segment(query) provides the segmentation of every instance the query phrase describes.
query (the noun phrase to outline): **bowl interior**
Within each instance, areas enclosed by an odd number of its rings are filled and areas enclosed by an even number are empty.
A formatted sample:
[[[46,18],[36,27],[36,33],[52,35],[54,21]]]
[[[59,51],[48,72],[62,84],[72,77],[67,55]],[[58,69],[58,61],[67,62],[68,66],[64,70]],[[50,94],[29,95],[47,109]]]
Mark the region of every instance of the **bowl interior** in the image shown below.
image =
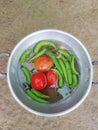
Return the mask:
[[[87,51],[85,48],[76,38],[69,34],[61,31],[55,30],[45,30],[37,32],[36,32],[29,35],[19,42],[18,44],[12,52],[12,53],[9,60],[8,67],[8,72],[7,76],[10,89],[12,93],[15,98],[23,107],[32,112],[40,115],[44,115],[48,116],[59,115],[69,112],[74,109],[80,104],[82,103],[82,102],[86,97],[91,87],[92,77],[92,69],[91,60]],[[29,48],[33,48],[36,43],[41,40],[49,40],[53,41],[61,47],[64,48],[62,47],[66,48],[71,51],[71,53],[75,55],[79,68],[80,74],[79,79],[79,83],[77,87],[72,93],[70,96],[70,94],[66,96],[66,91],[68,91],[65,86],[63,90],[61,90],[64,96],[65,97],[61,100],[55,103],[48,105],[41,104],[34,101],[27,96],[24,92],[22,88],[21,82],[24,80],[24,76],[19,70],[19,59],[21,55],[25,50]]]

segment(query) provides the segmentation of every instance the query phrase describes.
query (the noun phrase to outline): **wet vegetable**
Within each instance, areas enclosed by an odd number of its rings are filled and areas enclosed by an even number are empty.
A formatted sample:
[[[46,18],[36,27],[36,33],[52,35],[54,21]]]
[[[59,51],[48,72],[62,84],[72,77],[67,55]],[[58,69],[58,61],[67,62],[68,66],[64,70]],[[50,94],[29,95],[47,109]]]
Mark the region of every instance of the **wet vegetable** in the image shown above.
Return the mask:
[[[76,74],[73,74],[72,77],[72,83],[70,87],[71,88],[73,88],[77,86],[78,82],[78,78]]]
[[[66,60],[65,65],[67,72],[68,83],[71,84],[72,84],[72,74],[71,65],[69,61],[67,61]]]
[[[66,50],[62,49],[58,49],[58,52],[64,56],[70,61],[71,61],[71,57],[70,53]]]
[[[49,99],[50,97],[44,94],[43,94],[40,92],[34,89],[31,89],[31,92],[40,98],[42,98]]]
[[[75,57],[72,55],[71,67],[74,74],[79,75],[79,73],[76,69],[75,64]]]
[[[52,47],[54,50],[56,47],[56,45],[51,41],[45,40],[41,40],[43,41],[39,41],[35,46],[33,50],[34,53],[36,53],[41,49],[44,47],[49,46],[47,47]]]
[[[28,50],[24,51],[19,60],[20,63],[23,64],[24,64],[26,60],[26,56],[27,57],[30,55],[31,51],[29,48]]]
[[[30,89],[27,89],[26,92],[28,96],[29,96],[36,101],[40,103],[42,103],[49,104],[49,101],[47,101],[38,97],[31,92]]]
[[[22,70],[26,78],[28,84],[32,83],[31,82],[31,77],[30,72],[27,67],[23,66],[21,66],[21,70]]]
[[[57,73],[59,77],[58,80],[58,85],[60,89],[63,85],[63,78],[59,71],[57,69],[53,68],[52,70],[56,72]]]
[[[61,69],[61,67],[59,63],[57,58],[56,57],[53,52],[49,51],[45,52],[48,54],[46,55],[49,55],[53,61],[56,67],[63,76],[63,73]]]
[[[68,84],[71,85],[72,83],[72,73],[71,69],[68,69],[67,72]]]
[[[50,86],[54,84],[58,81],[58,75],[55,71],[51,70],[50,70],[46,72],[46,77],[48,86]]]
[[[52,65],[53,67],[53,62],[51,58],[50,57],[46,55],[43,55],[41,56],[36,59],[35,58],[34,65],[37,71],[44,72],[46,72],[51,69]]]
[[[32,88],[36,89],[37,90],[41,90],[45,88],[47,84],[46,77],[44,73],[38,72],[36,73],[34,73],[31,78],[31,84]]]
[[[61,67],[63,71],[64,78],[66,82],[66,85],[69,86],[68,78],[67,75],[67,71],[65,67],[65,65],[62,59],[60,58],[58,59],[60,66],[61,64]]]
[[[44,49],[41,50],[41,51],[34,55],[30,58],[29,57],[28,63],[32,62],[34,60],[45,53],[46,51],[45,47]]]

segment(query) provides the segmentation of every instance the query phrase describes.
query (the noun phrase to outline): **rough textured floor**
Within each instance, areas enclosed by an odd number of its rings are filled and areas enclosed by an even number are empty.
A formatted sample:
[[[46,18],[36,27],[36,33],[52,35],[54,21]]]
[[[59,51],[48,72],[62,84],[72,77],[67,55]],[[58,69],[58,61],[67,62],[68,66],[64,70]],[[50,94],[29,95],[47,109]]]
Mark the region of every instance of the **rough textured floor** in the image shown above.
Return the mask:
[[[98,0],[43,0],[0,0],[0,51],[7,51],[11,52],[12,50],[18,42],[18,41],[28,34],[37,30],[50,28],[63,30],[72,34],[82,41],[85,46],[89,52],[92,60],[98,60]],[[92,87],[91,91],[87,98],[80,107],[69,114],[59,117],[52,118],[40,117],[30,113],[22,108],[14,99],[11,94],[9,90],[6,78],[2,78],[0,81],[0,130],[98,130],[98,87]],[[98,81],[98,68],[97,65],[94,69],[94,81]],[[0,70],[5,68],[5,60],[1,59],[0,62]]]

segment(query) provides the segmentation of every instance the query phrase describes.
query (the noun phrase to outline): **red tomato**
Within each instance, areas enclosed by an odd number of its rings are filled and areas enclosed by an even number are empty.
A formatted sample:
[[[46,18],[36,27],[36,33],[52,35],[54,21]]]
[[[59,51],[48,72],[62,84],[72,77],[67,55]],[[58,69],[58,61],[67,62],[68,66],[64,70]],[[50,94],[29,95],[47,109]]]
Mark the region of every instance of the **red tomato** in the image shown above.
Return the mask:
[[[47,83],[46,81],[46,77],[45,74],[38,72],[40,73],[36,73],[32,75],[31,80],[31,85],[34,89],[38,90],[41,90],[45,88]]]
[[[39,57],[34,61],[34,65],[36,69],[37,70],[41,72],[45,72],[49,70],[50,70],[50,69],[53,65],[53,61],[52,60],[49,56],[45,55]]]
[[[57,73],[52,70],[49,70],[49,72],[48,70],[46,74],[47,84],[50,86],[56,83],[58,79],[58,77]]]

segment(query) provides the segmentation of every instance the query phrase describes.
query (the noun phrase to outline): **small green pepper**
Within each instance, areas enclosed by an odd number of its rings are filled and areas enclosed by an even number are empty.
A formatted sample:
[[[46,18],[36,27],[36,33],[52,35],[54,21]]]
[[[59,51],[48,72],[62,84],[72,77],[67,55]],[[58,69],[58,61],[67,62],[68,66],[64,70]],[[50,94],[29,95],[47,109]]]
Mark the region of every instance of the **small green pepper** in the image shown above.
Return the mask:
[[[73,88],[77,86],[78,82],[78,78],[76,74],[73,74],[72,77],[72,85],[71,83],[70,88]]]
[[[46,55],[49,55],[53,61],[56,67],[59,71],[61,74],[62,76],[63,74],[63,73],[61,69],[61,67],[59,63],[57,58],[56,57],[53,52],[49,51],[45,52],[48,54]]]
[[[72,74],[71,65],[69,61],[66,61],[65,63],[64,61],[67,72],[68,83],[71,84],[72,84]]]
[[[34,53],[36,53],[42,48],[47,46],[51,47],[55,49],[56,47],[56,45],[51,41],[45,40],[41,40],[43,41],[39,41],[35,46],[33,50]]]
[[[66,50],[62,49],[58,49],[58,52],[64,56],[71,62],[71,54]]]
[[[69,60],[62,55],[60,55],[60,58],[65,62]]]
[[[34,100],[40,103],[49,104],[49,101],[47,101],[38,97],[33,93],[32,93],[30,89],[26,89],[25,91],[27,94],[29,96]]]
[[[29,57],[28,63],[32,62],[34,60],[45,53],[46,52],[46,48],[45,48],[39,52],[36,54],[34,54],[30,59]]]
[[[31,89],[31,92],[40,98],[42,98],[49,99],[50,97],[46,95],[45,95],[38,91],[34,89]]]
[[[66,83],[66,85],[69,86],[67,74],[67,71],[64,63],[62,59],[60,58],[58,59],[60,66],[61,64],[62,71],[63,69],[63,73]]]
[[[27,83],[23,83],[24,90],[27,94],[27,95],[33,99],[34,100],[40,103],[42,103],[49,104],[51,102],[44,100],[46,99],[41,99],[43,98],[42,95],[44,94],[42,94],[39,92],[35,90],[30,88],[30,87]],[[47,98],[48,100],[48,96],[44,95],[44,98]]]
[[[19,60],[20,63],[23,64],[24,64],[27,56],[30,55],[31,51],[30,49],[26,50],[25,50],[21,56]]]
[[[32,83],[31,82],[31,77],[30,72],[27,67],[23,66],[21,66],[21,70],[22,70],[26,78],[28,84]]]
[[[72,73],[71,69],[68,69],[67,72],[68,83],[71,84],[72,84]]]
[[[79,75],[79,72],[76,70],[75,65],[75,57],[72,55],[71,67],[74,74]]]
[[[57,69],[53,68],[54,69],[51,69],[57,73],[59,77],[58,82],[58,86],[61,88],[63,85],[63,78],[61,74]]]

